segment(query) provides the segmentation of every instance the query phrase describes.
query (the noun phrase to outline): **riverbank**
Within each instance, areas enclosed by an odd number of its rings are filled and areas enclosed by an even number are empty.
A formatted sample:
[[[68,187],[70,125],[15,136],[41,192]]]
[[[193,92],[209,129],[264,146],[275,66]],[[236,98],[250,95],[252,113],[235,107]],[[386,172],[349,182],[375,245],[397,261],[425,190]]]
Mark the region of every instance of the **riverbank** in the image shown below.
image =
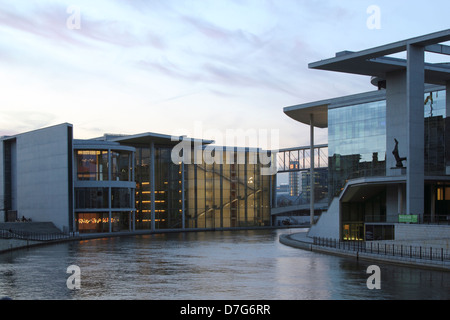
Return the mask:
[[[450,261],[443,261],[423,259],[418,259],[399,256],[393,256],[371,252],[364,252],[356,250],[349,250],[341,248],[328,247],[315,244],[313,239],[308,237],[306,232],[301,232],[297,233],[280,235],[279,240],[282,244],[304,250],[347,257],[359,260],[379,261],[380,262],[408,266],[439,270],[442,271],[450,271]],[[444,247],[449,239],[444,239]],[[402,240],[402,244],[406,246],[406,243]],[[389,241],[389,245],[392,245],[392,241]],[[376,243],[382,243],[380,240]]]

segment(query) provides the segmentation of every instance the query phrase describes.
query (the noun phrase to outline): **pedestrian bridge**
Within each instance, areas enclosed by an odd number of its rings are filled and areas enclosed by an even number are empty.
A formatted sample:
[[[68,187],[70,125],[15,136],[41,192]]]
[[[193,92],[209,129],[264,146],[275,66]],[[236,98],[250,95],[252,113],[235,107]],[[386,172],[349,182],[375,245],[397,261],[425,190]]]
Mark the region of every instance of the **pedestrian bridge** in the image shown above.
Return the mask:
[[[291,173],[305,171],[313,172],[317,169],[328,169],[328,147],[327,143],[322,145],[315,145],[313,149],[309,146],[280,149],[276,155],[277,173]],[[328,201],[324,201],[323,199],[313,199],[314,205],[310,203],[300,203],[296,201],[287,206],[277,206],[276,201],[272,210],[272,215],[279,215],[288,214],[294,212],[305,212],[309,210],[320,211],[318,212],[326,211],[328,207]]]
[[[314,148],[314,152],[313,157],[311,151],[312,148],[308,146],[302,147],[289,148],[278,150],[276,158],[277,164],[277,173],[283,173],[290,172],[307,171],[311,170],[311,163],[313,163],[313,169],[324,168],[328,168],[328,145],[315,145]]]

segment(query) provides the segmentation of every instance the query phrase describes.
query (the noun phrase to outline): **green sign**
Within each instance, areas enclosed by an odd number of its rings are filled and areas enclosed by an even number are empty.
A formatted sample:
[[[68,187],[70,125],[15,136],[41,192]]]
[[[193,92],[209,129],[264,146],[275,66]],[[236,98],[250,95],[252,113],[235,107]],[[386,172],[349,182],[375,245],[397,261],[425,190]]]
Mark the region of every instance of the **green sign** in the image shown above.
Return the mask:
[[[418,221],[418,215],[399,215],[399,223],[417,223]]]

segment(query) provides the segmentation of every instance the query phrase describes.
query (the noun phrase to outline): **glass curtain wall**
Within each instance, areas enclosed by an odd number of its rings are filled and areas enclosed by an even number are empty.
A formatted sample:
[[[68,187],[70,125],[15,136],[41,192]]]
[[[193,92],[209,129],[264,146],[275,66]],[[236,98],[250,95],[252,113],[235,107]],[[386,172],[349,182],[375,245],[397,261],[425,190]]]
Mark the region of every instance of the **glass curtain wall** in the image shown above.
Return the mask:
[[[155,229],[173,229],[182,227],[182,196],[181,192],[182,188],[182,183],[181,179],[182,173],[180,164],[174,164],[171,159],[172,148],[167,147],[155,146],[155,179],[154,183],[155,187],[154,197],[155,201],[154,205],[155,209]],[[152,229],[152,204],[151,171],[151,156],[150,147],[138,147],[136,153],[135,173],[136,187],[136,194],[135,198],[136,212],[136,229]]]
[[[228,154],[224,152],[223,163],[203,164],[194,164],[186,166],[187,204],[186,208],[187,228],[226,228],[270,225],[270,198],[271,176],[265,176],[260,174],[261,165],[257,163],[255,159],[256,153],[250,152],[242,152],[242,154],[235,152]]]
[[[150,148],[140,147],[142,148],[136,148],[135,162],[135,175],[136,187],[135,204],[136,208],[135,223],[135,227],[137,230],[144,229],[151,229],[151,197],[150,174]]]
[[[132,152],[120,150],[118,151],[106,150],[75,150],[76,163],[75,200],[75,217],[76,229],[81,233],[89,233],[112,232],[125,230],[129,231],[131,226],[130,222],[133,205],[132,200],[132,192],[134,192],[134,188],[126,187],[121,187],[117,183],[122,181],[127,182],[131,182],[132,162]]]
[[[76,152],[77,174],[77,179],[84,181],[108,181],[108,151],[88,150],[79,150]]]
[[[386,148],[386,101],[380,101],[339,108],[330,109],[328,113],[329,125],[328,133],[329,137],[329,186],[328,190],[331,201],[334,197],[338,196],[344,187],[347,180],[360,177],[379,176],[385,175]]]
[[[329,123],[329,189],[330,201],[334,197],[339,195],[348,180],[360,177],[381,176],[385,175],[386,147],[386,101],[374,102],[332,109],[328,111]],[[447,169],[450,165],[450,139],[446,139],[447,133],[450,128],[446,115],[446,91],[437,91],[424,94],[424,128],[425,139],[424,170],[426,176],[443,176],[448,174]],[[342,233],[346,239],[363,239],[364,231],[362,227],[364,223],[378,222],[371,220],[376,217],[382,220],[385,213],[384,205],[374,213],[372,209],[373,218],[368,218],[367,203],[346,203],[343,207],[343,220]],[[448,215],[446,207],[442,205],[444,200],[439,192],[440,187],[446,183],[439,181],[426,185],[425,200],[425,219],[430,220],[431,211],[435,211],[436,218]],[[376,197],[385,197],[382,193]]]

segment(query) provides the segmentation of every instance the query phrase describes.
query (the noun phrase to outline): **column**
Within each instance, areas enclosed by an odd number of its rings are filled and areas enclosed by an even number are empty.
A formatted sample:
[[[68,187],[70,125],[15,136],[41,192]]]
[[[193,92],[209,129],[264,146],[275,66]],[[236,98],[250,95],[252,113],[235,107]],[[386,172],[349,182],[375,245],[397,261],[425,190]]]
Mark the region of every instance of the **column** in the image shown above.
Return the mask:
[[[315,183],[314,174],[314,118],[313,114],[310,114],[310,224],[313,225],[314,221],[314,187]]]
[[[424,47],[407,44],[407,73],[406,77],[407,87],[406,101],[407,107],[407,141],[408,145],[407,150],[407,170],[406,174],[407,178],[406,203],[407,214],[416,214],[422,217],[424,212]]]

